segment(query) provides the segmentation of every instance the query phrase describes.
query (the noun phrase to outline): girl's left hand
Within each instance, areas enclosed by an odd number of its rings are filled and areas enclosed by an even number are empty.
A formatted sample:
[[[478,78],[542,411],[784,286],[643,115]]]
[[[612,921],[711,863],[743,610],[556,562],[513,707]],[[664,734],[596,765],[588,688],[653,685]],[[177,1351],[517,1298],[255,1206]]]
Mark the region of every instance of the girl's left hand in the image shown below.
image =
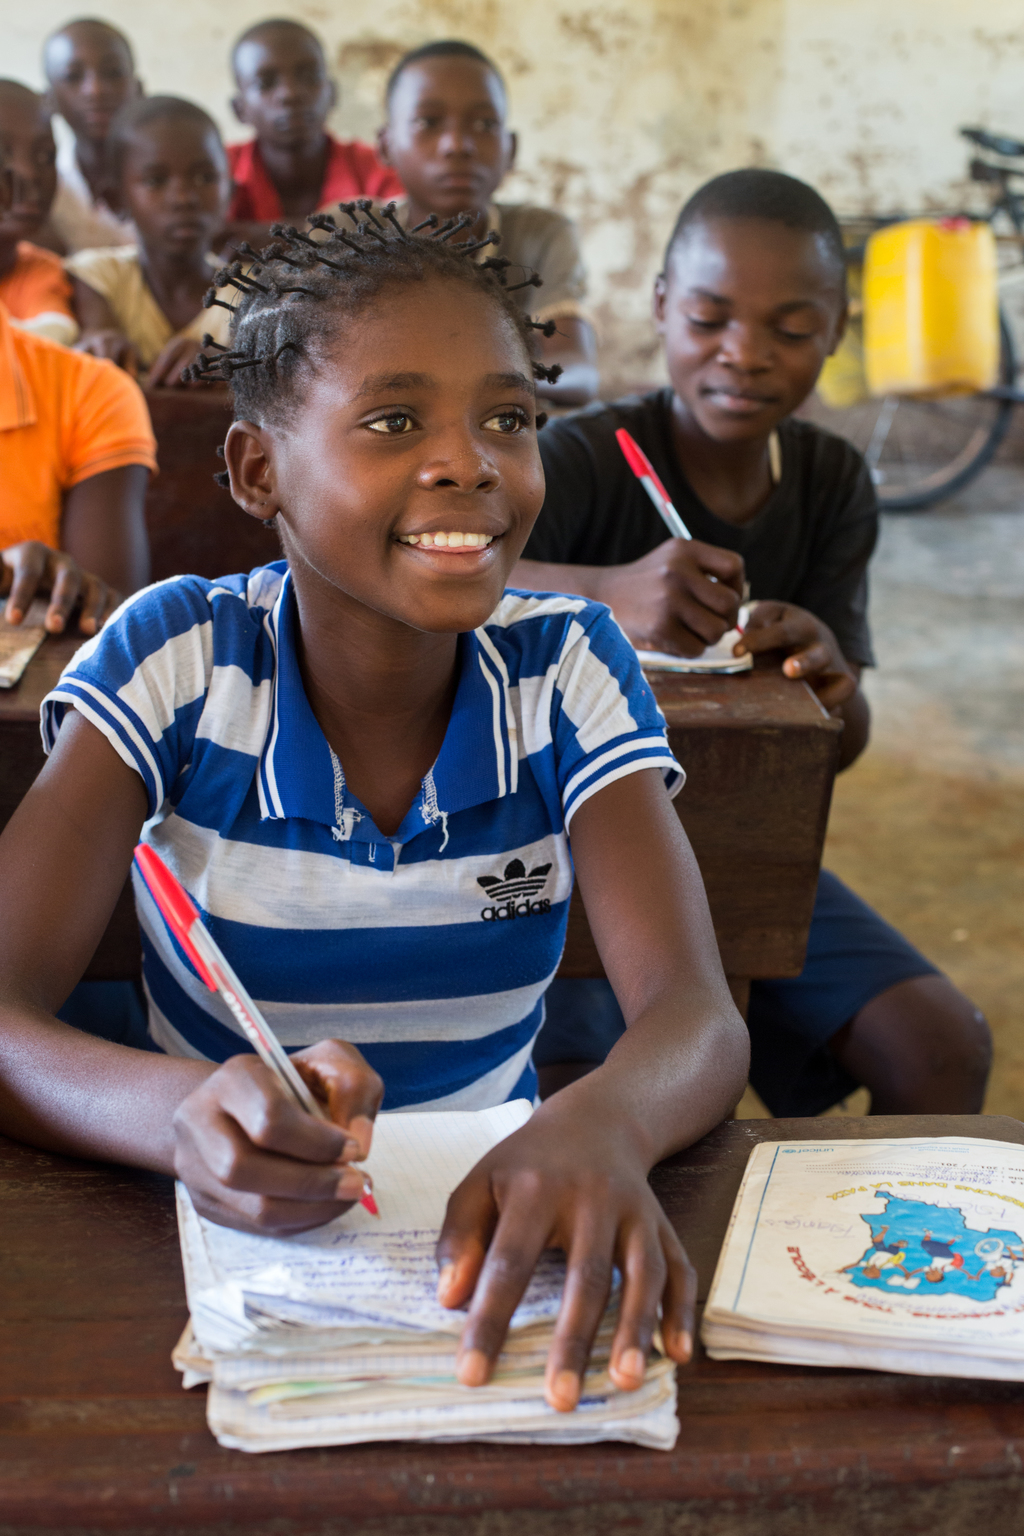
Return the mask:
[[[484,1157],[451,1196],[436,1253],[441,1268],[438,1296],[444,1306],[458,1308],[471,1301],[459,1349],[457,1375],[463,1386],[479,1386],[489,1381],[512,1317],[544,1248],[559,1248],[566,1254],[567,1270],[561,1307],[546,1368],[546,1399],[556,1410],[569,1411],[576,1407],[593,1340],[610,1294],[614,1266],[621,1272],[622,1286],[609,1370],[616,1387],[630,1391],[642,1385],[649,1346],[660,1316],[665,1352],[680,1364],[691,1358],[697,1275],[647,1181],[647,1171],[635,1146],[604,1119],[600,1126],[572,1111],[571,1099],[557,1095],[537,1111],[529,1122]]]

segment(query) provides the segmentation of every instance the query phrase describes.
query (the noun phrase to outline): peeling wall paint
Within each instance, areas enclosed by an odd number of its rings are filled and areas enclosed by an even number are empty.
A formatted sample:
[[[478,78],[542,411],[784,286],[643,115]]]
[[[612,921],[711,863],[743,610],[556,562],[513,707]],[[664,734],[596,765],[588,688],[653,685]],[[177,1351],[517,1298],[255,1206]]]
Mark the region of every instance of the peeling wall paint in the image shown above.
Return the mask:
[[[493,54],[510,81],[513,125],[520,131],[520,166],[500,195],[552,203],[580,221],[589,265],[607,389],[659,379],[658,347],[649,320],[649,290],[673,216],[687,194],[710,174],[747,163],[773,164],[814,181],[841,212],[949,207],[976,193],[963,181],[968,154],[955,129],[973,121],[1024,137],[1024,25],[1017,2],[991,0],[983,7],[964,0],[517,0],[380,0],[371,8],[351,0],[274,0],[265,7],[241,0],[176,0],[176,5],[141,8],[127,0],[89,0],[88,12],[106,17],[134,37],[147,87],[194,96],[234,135],[226,60],[232,38],[267,12],[301,18],[323,37],[342,92],[333,127],[338,133],[371,139],[379,121],[382,82],[404,49],[440,35],[465,36]],[[0,0],[4,73],[38,84],[40,40],[72,10],[57,0],[38,0],[31,10]]]

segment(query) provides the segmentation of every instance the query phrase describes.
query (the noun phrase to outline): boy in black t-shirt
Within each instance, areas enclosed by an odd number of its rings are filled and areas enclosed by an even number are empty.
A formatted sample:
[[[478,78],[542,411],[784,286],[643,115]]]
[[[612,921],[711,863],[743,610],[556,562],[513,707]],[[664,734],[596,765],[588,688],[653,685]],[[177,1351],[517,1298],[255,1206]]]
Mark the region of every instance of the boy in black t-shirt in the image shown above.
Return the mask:
[[[738,651],[784,650],[786,675],[805,679],[828,709],[845,721],[839,767],[851,764],[868,742],[869,710],[858,683],[862,666],[874,664],[867,620],[867,565],[877,537],[877,503],[866,465],[851,445],[791,415],[810,393],[846,322],[845,266],[841,235],[832,211],[812,188],[778,172],[746,169],[713,179],[681,211],[655,289],[655,313],[673,387],[581,412],[549,426],[539,438],[547,483],[547,499],[512,582],[536,590],[571,591],[609,604],[634,644],[695,656],[735,625],[745,578],[756,603]],[[817,1114],[861,1084],[870,1088],[873,1113],[972,1113],[981,1109],[990,1060],[990,1039],[983,1016],[929,962],[834,876],[822,871],[804,971],[795,979],[751,984],[752,1082],[774,1115]],[[556,981],[547,995],[548,1020],[534,1056],[550,1089],[604,1056],[623,1028],[610,988],[603,982]],[[614,431],[625,426],[649,456],[693,539],[672,539],[619,450]]]

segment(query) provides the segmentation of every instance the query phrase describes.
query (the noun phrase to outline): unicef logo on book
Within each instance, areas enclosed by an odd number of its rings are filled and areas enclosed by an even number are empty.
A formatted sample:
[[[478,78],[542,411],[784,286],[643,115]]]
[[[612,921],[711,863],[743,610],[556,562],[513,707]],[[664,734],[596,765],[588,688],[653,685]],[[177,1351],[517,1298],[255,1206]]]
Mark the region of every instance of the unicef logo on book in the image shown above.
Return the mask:
[[[551,868],[550,863],[535,867],[528,874],[521,860],[513,859],[506,865],[502,875],[486,875],[478,878],[477,882],[491,899],[491,904],[481,909],[481,918],[486,921],[506,920],[549,913],[551,904],[548,898],[537,899]]]

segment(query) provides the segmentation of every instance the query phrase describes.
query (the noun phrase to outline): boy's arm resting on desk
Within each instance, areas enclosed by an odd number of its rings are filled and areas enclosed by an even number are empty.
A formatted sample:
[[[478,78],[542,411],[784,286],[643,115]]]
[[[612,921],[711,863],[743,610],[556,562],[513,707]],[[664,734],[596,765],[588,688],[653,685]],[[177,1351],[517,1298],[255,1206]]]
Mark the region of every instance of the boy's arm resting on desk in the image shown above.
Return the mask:
[[[532,589],[571,592],[608,605],[633,645],[693,657],[735,627],[743,591],[744,567],[741,555],[697,541],[675,538],[666,540],[638,560],[623,565],[595,566],[520,560],[513,572],[511,585]]]
[[[150,470],[143,464],[128,464],[92,475],[70,488],[65,495],[61,528],[61,545],[86,571],[94,572],[118,593],[129,594],[144,586],[149,578],[149,552],[144,510]]]
[[[621,1270],[623,1287],[611,1369],[618,1386],[636,1387],[661,1305],[663,1337],[670,1356],[685,1361],[690,1353],[696,1280],[646,1178],[654,1162],[700,1138],[727,1116],[744,1087],[749,1050],[747,1032],[728,992],[698,867],[657,768],[637,771],[607,785],[580,806],[570,827],[574,862],[593,935],[626,1018],[628,1030],[600,1068],[546,1100],[525,1126],[486,1156],[452,1196],[439,1246],[442,1300],[451,1307],[471,1302],[460,1348],[459,1378],[469,1386],[489,1377],[511,1316],[542,1250],[553,1245],[567,1254],[568,1275],[547,1373],[548,1400],[563,1410],[576,1405],[582,1372],[610,1289],[613,1264]]]
[[[0,1131],[49,1150],[140,1166],[183,1177],[202,1212],[225,1224],[257,1230],[294,1231],[318,1225],[339,1214],[363,1194],[363,1174],[341,1166],[368,1150],[370,1127],[382,1094],[380,1081],[355,1049],[328,1040],[292,1057],[314,1091],[327,1105],[336,1123],[320,1122],[290,1102],[274,1076],[254,1056],[241,1055],[222,1065],[129,1049],[75,1030],[54,1016],[87,967],[120,894],[148,808],[143,782],[90,722],[72,710],[64,720],[53,754],[0,837]]]

